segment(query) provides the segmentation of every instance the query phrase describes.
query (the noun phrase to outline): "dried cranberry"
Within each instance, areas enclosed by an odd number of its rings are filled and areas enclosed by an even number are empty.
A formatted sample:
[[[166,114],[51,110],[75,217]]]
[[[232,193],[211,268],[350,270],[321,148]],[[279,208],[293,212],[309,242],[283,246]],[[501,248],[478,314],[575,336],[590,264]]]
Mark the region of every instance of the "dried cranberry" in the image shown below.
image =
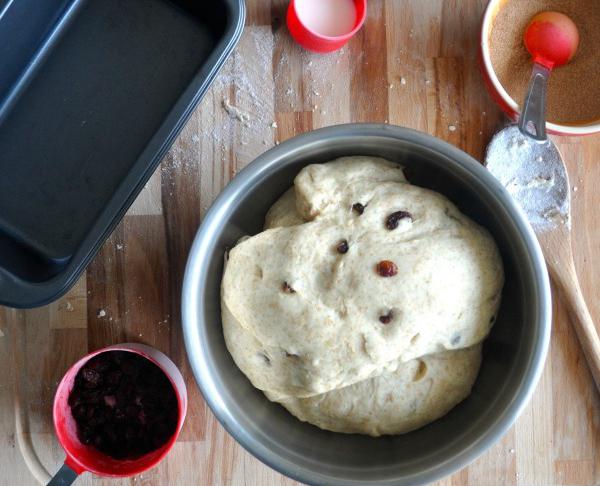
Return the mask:
[[[389,230],[393,230],[397,228],[400,220],[407,218],[412,219],[412,214],[406,211],[396,211],[388,216],[386,223],[386,228]]]
[[[124,419],[125,419],[126,416],[124,411],[122,408],[118,407],[114,409],[114,414],[113,414],[116,420],[120,421]]]
[[[285,281],[282,285],[282,291],[286,293],[293,294],[297,292]]]
[[[102,396],[102,387],[92,388],[94,389],[86,388],[88,383],[82,380],[78,380],[76,383],[77,386],[82,387],[79,390],[77,403],[92,404],[97,404],[101,402]]]
[[[338,252],[338,253],[343,254],[347,253],[349,249],[349,246],[347,240],[342,240],[337,246],[336,248]]]
[[[117,387],[119,384],[122,376],[122,372],[119,370],[116,370],[109,372],[106,379],[106,383],[108,386]]]
[[[137,418],[138,422],[143,425],[144,424],[146,423],[146,415],[144,411],[145,410],[140,410],[140,411]]]
[[[93,359],[86,363],[86,368],[91,369],[100,372],[98,373],[102,373],[109,369],[110,365],[110,363],[103,361],[97,361]]]
[[[83,418],[87,416],[87,409],[85,405],[78,405],[74,407],[72,407],[72,411],[74,418],[78,419],[79,418]]]
[[[398,269],[395,263],[391,261],[387,260],[383,260],[377,264],[376,269],[377,273],[382,277],[392,277],[396,275],[398,271]]]
[[[116,399],[114,395],[105,395],[104,398],[105,405],[111,408],[115,406],[116,404]]]
[[[80,393],[74,391],[69,395],[68,400],[68,404],[72,409],[80,404],[82,400]]]
[[[393,311],[390,310],[387,315],[381,315],[379,318],[380,322],[383,324],[387,325],[388,324],[392,321],[393,317]]]
[[[134,404],[135,405],[130,405],[126,406],[125,411],[125,416],[128,418],[137,418],[138,415],[140,410],[138,406]]]
[[[90,388],[94,388],[98,386],[101,380],[101,376],[99,372],[95,370],[88,367],[83,367],[81,376],[85,382],[85,386]]]
[[[127,426],[125,430],[125,439],[129,441],[130,441],[136,437],[136,431],[134,427],[130,426]]]
[[[365,206],[360,203],[354,203],[352,206],[352,210],[360,215],[362,215],[365,209]]]
[[[104,441],[104,437],[100,435],[98,435],[93,439],[93,443],[96,448],[101,449]]]
[[[87,445],[93,442],[93,434],[94,432],[92,428],[88,426],[83,426],[79,431],[79,437],[82,443],[86,444]]]
[[[104,428],[104,432],[106,436],[111,442],[116,442],[114,441],[118,440],[118,436],[117,432],[114,427],[115,426],[109,425],[108,425]]]
[[[129,360],[125,360],[121,365],[121,369],[123,373],[123,374],[128,375],[135,378],[139,373],[140,372],[139,365]]]
[[[68,400],[81,442],[95,447],[102,452],[116,459],[124,459],[135,458],[152,451],[161,446],[175,433],[179,416],[175,392],[169,380],[158,366],[146,359],[133,353],[118,351],[110,351],[96,356],[76,375],[73,389]]]

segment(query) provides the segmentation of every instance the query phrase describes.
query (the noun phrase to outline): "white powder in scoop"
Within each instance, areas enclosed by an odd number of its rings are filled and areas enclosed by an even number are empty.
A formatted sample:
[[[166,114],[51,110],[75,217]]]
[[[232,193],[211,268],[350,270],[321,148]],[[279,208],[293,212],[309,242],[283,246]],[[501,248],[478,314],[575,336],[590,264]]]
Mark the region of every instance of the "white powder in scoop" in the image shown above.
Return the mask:
[[[560,224],[570,225],[570,199],[568,177],[558,150],[551,141],[540,143],[530,140],[521,134],[515,126],[497,133],[489,146],[486,161],[489,170],[505,187],[526,213],[531,224],[538,231],[546,231]]]

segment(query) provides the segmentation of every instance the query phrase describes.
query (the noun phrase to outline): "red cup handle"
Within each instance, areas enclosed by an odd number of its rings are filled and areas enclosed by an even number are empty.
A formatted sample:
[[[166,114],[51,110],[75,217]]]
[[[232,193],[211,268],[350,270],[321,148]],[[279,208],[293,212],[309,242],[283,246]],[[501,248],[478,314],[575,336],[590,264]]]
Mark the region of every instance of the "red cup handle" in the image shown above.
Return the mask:
[[[78,473],[74,470],[65,462],[46,486],[67,486],[72,484],[78,476]]]

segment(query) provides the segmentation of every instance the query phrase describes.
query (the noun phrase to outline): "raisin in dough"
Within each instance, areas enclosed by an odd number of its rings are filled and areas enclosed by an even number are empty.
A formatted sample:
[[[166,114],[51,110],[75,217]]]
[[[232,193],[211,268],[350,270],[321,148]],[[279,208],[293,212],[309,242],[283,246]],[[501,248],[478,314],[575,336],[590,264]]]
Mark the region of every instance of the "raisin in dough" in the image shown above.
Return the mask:
[[[485,337],[498,306],[503,277],[499,254],[489,235],[465,217],[441,195],[407,184],[399,167],[381,159],[354,157],[305,168],[295,180],[295,191],[286,193],[267,214],[266,231],[239,244],[231,251],[222,286],[223,325],[227,345],[239,368],[272,399],[279,401],[300,418],[332,430],[377,433],[398,433],[418,426],[444,413],[469,392],[478,368],[479,352],[464,350],[444,359],[456,360],[456,369],[475,370],[457,381],[456,396],[440,390],[454,378],[435,378],[427,396],[437,404],[420,407],[419,417],[406,418],[400,406],[394,420],[364,424],[363,430],[341,420],[338,428],[329,421],[319,421],[310,411],[327,408],[326,403],[334,403],[355,387],[378,386],[379,381],[405,383],[420,356],[434,361],[426,368],[434,370],[439,351],[475,347]],[[380,259],[392,259],[400,269],[396,277],[382,278],[373,269]],[[385,225],[388,215],[397,210],[408,211],[412,217],[401,219],[396,229],[390,230]],[[348,253],[340,254],[335,248],[340,240],[348,240]],[[391,323],[383,325],[378,318],[393,311]],[[365,208],[362,214],[351,207],[358,202]],[[424,387],[428,379],[412,388]],[[373,399],[373,407],[382,400]]]

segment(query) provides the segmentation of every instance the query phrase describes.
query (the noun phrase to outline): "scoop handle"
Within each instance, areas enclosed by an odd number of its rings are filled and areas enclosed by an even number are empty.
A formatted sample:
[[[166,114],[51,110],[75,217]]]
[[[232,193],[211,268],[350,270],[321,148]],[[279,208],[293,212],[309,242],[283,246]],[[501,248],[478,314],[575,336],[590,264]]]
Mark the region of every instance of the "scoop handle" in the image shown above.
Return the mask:
[[[534,63],[533,71],[530,80],[528,90],[521,112],[518,124],[520,131],[525,135],[538,141],[544,141],[547,139],[546,130],[546,97],[547,85],[551,70],[548,68],[538,63]]]
[[[72,469],[65,462],[46,486],[66,486],[70,485],[74,482],[78,475],[78,473]]]

